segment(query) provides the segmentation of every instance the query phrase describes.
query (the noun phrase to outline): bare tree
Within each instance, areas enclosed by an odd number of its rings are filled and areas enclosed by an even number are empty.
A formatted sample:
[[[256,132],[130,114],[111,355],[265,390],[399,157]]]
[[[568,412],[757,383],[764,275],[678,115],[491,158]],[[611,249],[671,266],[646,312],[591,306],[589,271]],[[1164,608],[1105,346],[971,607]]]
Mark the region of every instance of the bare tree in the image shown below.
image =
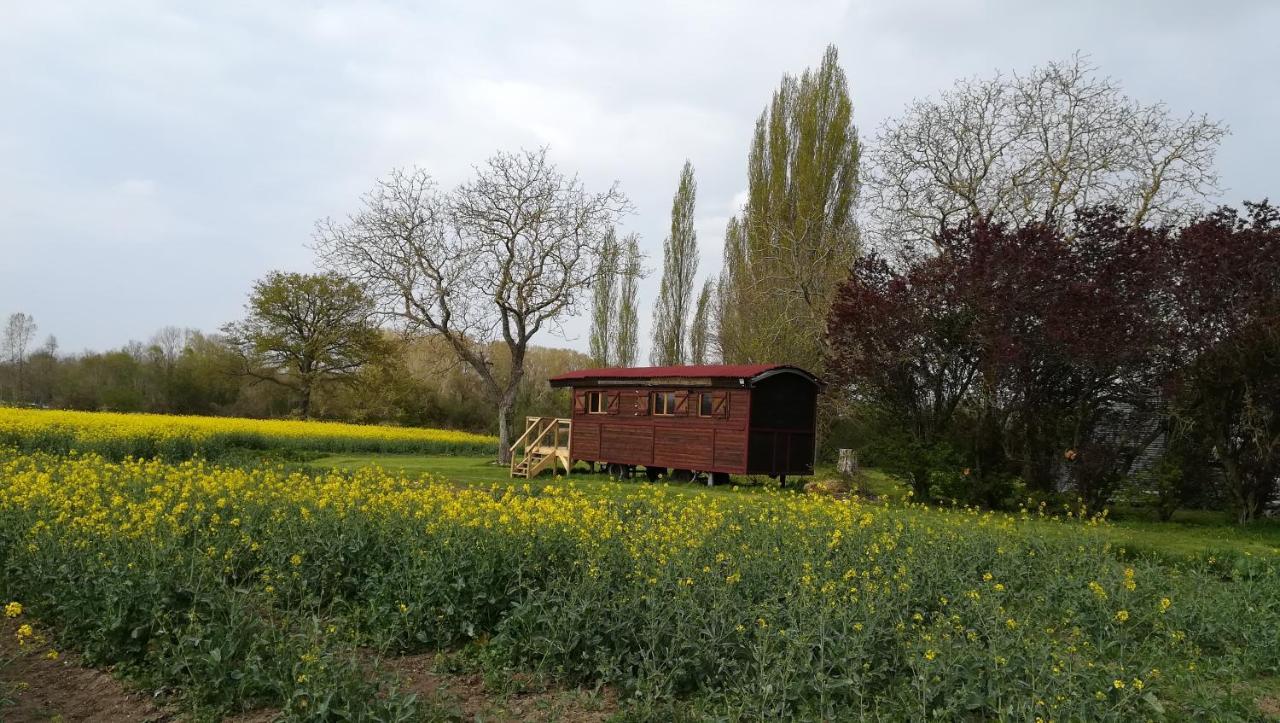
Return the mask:
[[[195,331],[174,326],[165,326],[158,330],[150,339],[149,346],[154,352],[166,370],[171,370],[177,363],[181,355],[186,348]]]
[[[1213,158],[1227,127],[1202,115],[1175,116],[1163,103],[1143,104],[1124,95],[1119,85],[1077,54],[1072,59],[1033,69],[1029,74],[962,80],[940,97],[913,101],[902,116],[883,125],[870,152],[869,211],[875,242],[896,250],[925,247],[944,228],[972,215],[1018,224],[1069,221],[1076,210],[1091,205],[1114,205],[1126,210],[1134,227],[1145,222],[1176,222],[1193,216],[1200,202],[1218,190]]]
[[[499,460],[509,461],[513,411],[531,339],[573,313],[601,274],[612,273],[605,249],[609,231],[630,205],[615,184],[603,192],[587,192],[578,178],[564,175],[548,159],[546,149],[497,154],[478,167],[474,179],[443,195],[425,170],[395,171],[362,198],[362,208],[343,222],[323,221],[317,227],[316,248],[322,263],[361,282],[380,300],[383,310],[410,332],[442,336],[459,360],[476,373],[499,414]],[[492,341],[500,340],[509,358],[496,365],[490,351]]]
[[[29,348],[34,339],[38,327],[30,314],[18,312],[10,315],[7,322],[4,335],[4,357],[15,368],[16,382],[13,401],[19,401],[23,398],[25,391],[24,374]]]
[[[179,363],[196,331],[173,326],[165,326],[152,335],[146,346],[146,368],[152,377],[147,385],[147,394],[153,407],[168,412],[174,410],[177,387],[176,375]]]

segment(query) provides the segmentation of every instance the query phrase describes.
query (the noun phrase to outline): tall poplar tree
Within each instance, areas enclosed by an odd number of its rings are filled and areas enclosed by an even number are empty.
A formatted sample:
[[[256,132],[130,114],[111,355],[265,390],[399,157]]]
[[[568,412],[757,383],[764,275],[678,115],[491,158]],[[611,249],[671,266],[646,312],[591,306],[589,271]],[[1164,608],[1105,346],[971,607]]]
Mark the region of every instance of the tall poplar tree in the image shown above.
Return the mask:
[[[714,342],[721,359],[727,361],[741,358],[741,351],[747,344],[742,337],[747,331],[740,322],[738,313],[749,289],[744,281],[745,243],[743,227],[739,217],[730,217],[726,228],[723,253],[723,264],[716,288],[715,309],[715,327]]]
[[[638,237],[633,233],[624,238],[621,253],[620,265],[621,271],[618,292],[617,317],[613,363],[622,368],[636,365],[638,353],[638,308],[637,303],[638,282],[645,274],[638,245]]]
[[[727,281],[720,300],[721,341],[725,362],[787,362],[820,372],[823,357],[825,321],[836,285],[845,278],[857,251],[857,233],[852,208],[858,191],[860,150],[845,73],[839,65],[835,46],[829,46],[818,69],[808,69],[798,78],[786,75],[757,123],[748,160],[748,199],[738,226],[730,226],[726,240]]]
[[[689,363],[699,365],[708,364],[711,348],[711,338],[713,333],[711,316],[712,312],[714,282],[709,279],[705,281],[697,300],[689,331]]]
[[[656,365],[678,365],[684,363],[698,258],[694,215],[696,196],[696,185],[692,164],[686,160],[681,172],[679,184],[672,205],[670,234],[664,242],[664,257],[663,274],[654,316],[653,343],[651,351],[651,362]]]
[[[601,264],[604,269],[597,279],[593,288],[592,323],[589,339],[589,350],[594,364],[603,367],[611,364],[611,352],[616,344],[617,331],[616,320],[618,308],[617,293],[622,269],[619,268],[619,246],[615,230],[610,230],[605,238],[602,253]]]

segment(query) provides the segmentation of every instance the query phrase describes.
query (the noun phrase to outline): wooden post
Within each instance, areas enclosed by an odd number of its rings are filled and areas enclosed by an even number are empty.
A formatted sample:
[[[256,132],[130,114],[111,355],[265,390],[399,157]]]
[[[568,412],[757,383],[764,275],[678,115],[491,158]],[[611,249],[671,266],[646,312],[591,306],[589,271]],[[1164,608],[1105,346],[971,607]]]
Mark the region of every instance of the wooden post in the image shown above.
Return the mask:
[[[837,473],[843,476],[852,476],[858,473],[858,464],[856,452],[851,449],[838,449],[839,456],[837,466]]]

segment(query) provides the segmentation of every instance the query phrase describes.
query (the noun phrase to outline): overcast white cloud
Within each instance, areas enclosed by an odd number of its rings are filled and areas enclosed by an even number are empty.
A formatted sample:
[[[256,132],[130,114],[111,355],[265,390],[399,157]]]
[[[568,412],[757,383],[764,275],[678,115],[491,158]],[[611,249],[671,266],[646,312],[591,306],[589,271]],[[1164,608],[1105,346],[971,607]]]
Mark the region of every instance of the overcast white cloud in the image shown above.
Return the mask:
[[[548,144],[561,168],[579,172],[590,187],[619,181],[638,209],[625,228],[639,233],[656,266],[680,164],[690,157],[699,181],[698,229],[705,273],[718,269],[722,229],[743,198],[746,153],[752,125],[781,75],[817,63],[827,42],[837,43],[851,83],[856,121],[865,137],[916,96],[935,94],[959,77],[1022,69],[1081,50],[1136,97],[1221,118],[1233,128],[1218,158],[1227,201],[1262,197],[1273,191],[1272,170],[1280,165],[1280,144],[1273,129],[1280,112],[1275,76],[1280,6],[1267,2],[1005,2],[777,2],[511,3],[176,3],[135,0],[75,2],[7,3],[0,14],[0,312],[27,311],[68,350],[113,347],[171,324],[211,330],[238,315],[250,282],[272,268],[311,269],[307,243],[316,218],[347,213],[375,178],[395,166],[421,164],[449,186],[494,150]],[[570,323],[566,339],[546,338],[541,342],[586,348],[582,323]]]

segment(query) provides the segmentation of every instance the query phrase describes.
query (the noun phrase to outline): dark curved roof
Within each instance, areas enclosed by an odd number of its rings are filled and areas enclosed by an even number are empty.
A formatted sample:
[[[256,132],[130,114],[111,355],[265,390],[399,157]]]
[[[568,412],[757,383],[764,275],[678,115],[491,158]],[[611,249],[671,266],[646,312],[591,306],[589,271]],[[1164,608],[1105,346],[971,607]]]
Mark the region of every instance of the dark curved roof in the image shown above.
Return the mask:
[[[581,369],[556,376],[549,380],[552,386],[572,386],[575,381],[588,382],[598,380],[634,380],[638,383],[654,379],[743,379],[751,382],[778,373],[796,373],[817,384],[821,384],[814,375],[798,367],[778,364],[747,364],[743,365],[697,365],[650,367],[624,367]]]

